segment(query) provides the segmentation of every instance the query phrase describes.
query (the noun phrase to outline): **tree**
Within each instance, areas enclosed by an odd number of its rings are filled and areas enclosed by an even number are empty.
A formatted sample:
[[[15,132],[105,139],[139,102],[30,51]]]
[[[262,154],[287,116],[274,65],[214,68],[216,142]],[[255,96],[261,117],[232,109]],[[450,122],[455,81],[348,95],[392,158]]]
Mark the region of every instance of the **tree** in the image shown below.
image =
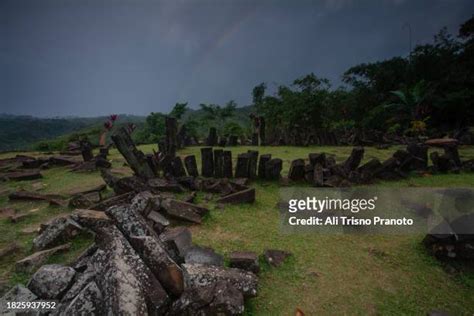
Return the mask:
[[[172,110],[169,114],[170,116],[175,118],[178,120],[180,120],[184,114],[188,109],[187,107],[188,103],[187,102],[185,103],[176,103]]]

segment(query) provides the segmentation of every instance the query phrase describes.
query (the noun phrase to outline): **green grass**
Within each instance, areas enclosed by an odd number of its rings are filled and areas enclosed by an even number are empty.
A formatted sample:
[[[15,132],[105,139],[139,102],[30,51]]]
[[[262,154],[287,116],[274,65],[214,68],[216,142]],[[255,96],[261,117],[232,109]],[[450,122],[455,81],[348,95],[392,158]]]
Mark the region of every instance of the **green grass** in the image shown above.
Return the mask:
[[[201,245],[211,246],[226,257],[234,250],[250,250],[261,254],[267,247],[291,251],[294,255],[280,267],[272,268],[262,262],[258,297],[249,301],[246,307],[246,315],[293,315],[297,306],[308,315],[422,315],[433,309],[443,309],[454,315],[472,315],[474,308],[474,272],[467,270],[454,274],[448,274],[441,263],[429,256],[420,243],[422,236],[340,235],[306,234],[291,235],[280,232],[280,220],[277,205],[279,198],[279,184],[259,181],[252,184],[256,189],[257,199],[253,205],[226,206],[224,210],[218,210],[212,202],[206,203],[212,210],[202,225],[191,226],[194,242]],[[0,207],[11,206],[21,210],[41,208],[19,224],[12,224],[4,220],[0,220],[0,248],[16,239],[23,244],[23,249],[13,256],[0,261],[0,277],[11,283],[27,281],[29,275],[14,273],[12,265],[29,253],[33,236],[21,234],[21,229],[41,223],[51,217],[71,211],[41,203],[12,203],[1,197]],[[70,173],[64,167],[45,171],[42,192],[67,194],[70,189],[102,183],[98,173],[82,174]],[[382,182],[377,185],[392,187],[465,187],[474,184],[474,174],[457,174],[415,176],[398,182]],[[286,174],[292,159],[307,158],[309,152],[324,152],[335,155],[337,161],[343,161],[351,151],[351,147],[259,147],[260,154],[269,153],[284,160],[283,174]],[[51,258],[51,262],[69,262],[91,242],[91,237],[86,235],[74,240],[72,252]],[[387,159],[399,146],[386,150],[367,148],[364,161],[371,158]],[[114,150],[110,153],[114,168],[127,173],[123,166],[124,159]],[[460,149],[462,159],[474,159],[474,147]],[[179,151],[180,155],[196,154],[199,164],[200,156],[198,147],[192,147]],[[3,184],[13,188],[32,188],[34,180],[20,183]],[[232,147],[234,160],[237,154],[256,147]],[[144,152],[151,152],[155,145],[140,146]],[[199,193],[198,201],[204,204],[203,194]]]

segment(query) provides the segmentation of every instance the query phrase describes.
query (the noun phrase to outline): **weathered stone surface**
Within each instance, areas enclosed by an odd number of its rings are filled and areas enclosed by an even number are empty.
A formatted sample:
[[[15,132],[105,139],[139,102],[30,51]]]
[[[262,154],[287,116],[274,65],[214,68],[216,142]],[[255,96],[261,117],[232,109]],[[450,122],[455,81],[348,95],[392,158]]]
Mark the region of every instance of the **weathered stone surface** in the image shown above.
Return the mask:
[[[263,255],[266,262],[272,266],[277,267],[281,265],[286,259],[288,257],[292,255],[290,252],[285,251],[281,250],[270,249],[266,250],[265,250]]]
[[[86,270],[89,266],[90,261],[92,256],[95,254],[98,249],[98,246],[94,243],[93,243],[82,252],[74,261],[71,265],[76,271],[82,272]]]
[[[250,179],[255,179],[257,176],[257,168],[259,152],[254,150],[250,150],[248,151],[249,159],[249,163],[248,172],[249,172],[247,177]]]
[[[221,149],[214,149],[213,153],[214,165],[214,177],[217,178],[222,178],[223,176],[223,150]]]
[[[358,171],[361,175],[361,181],[366,183],[370,181],[372,179],[382,166],[382,163],[376,158],[374,158],[369,161],[361,166],[357,169]]]
[[[458,140],[453,138],[440,138],[436,139],[430,139],[426,141],[425,142],[426,145],[436,147],[442,147],[446,146],[457,145],[458,144]]]
[[[433,166],[435,171],[442,172],[442,173],[447,172],[451,169],[451,163],[449,157],[445,154],[441,155],[440,156],[438,152],[432,152],[430,155],[430,159],[432,160]]]
[[[268,180],[279,180],[281,176],[281,173],[283,162],[281,159],[277,158],[273,158],[265,164],[265,178]]]
[[[7,302],[30,302],[35,301],[38,297],[32,292],[27,288],[20,284],[17,284],[11,289],[2,297],[0,299],[0,315],[14,316],[16,312],[11,312],[7,307]]]
[[[2,175],[10,180],[19,181],[29,180],[33,180],[42,178],[42,174],[37,170],[32,170],[30,171],[21,171],[9,172]]]
[[[317,187],[320,187],[324,186],[324,170],[323,166],[319,163],[317,163],[314,165],[313,174],[313,182],[312,184]]]
[[[346,171],[347,172],[356,170],[363,158],[364,154],[364,148],[362,147],[354,147],[352,151],[350,156],[347,159],[344,164],[344,167]]]
[[[392,157],[383,162],[376,174],[377,177],[384,180],[398,180],[402,178],[402,176],[399,171],[400,163],[396,158]]]
[[[259,273],[260,269],[258,258],[257,254],[253,252],[247,252],[240,251],[236,252],[232,252],[229,256],[229,267],[236,268],[252,272],[256,274]]]
[[[201,161],[202,159],[201,173],[203,177],[212,177],[214,174],[214,168],[213,151],[211,147],[206,147],[208,148],[201,148]]]
[[[209,134],[207,139],[206,142],[206,146],[216,146],[218,141],[217,133],[217,129],[215,127],[211,127],[209,130]]]
[[[96,282],[103,295],[104,301],[104,308],[107,314],[112,315],[131,315],[162,314],[169,304],[169,298],[162,286],[140,257],[134,250],[118,229],[114,225],[98,228],[96,241],[99,247],[103,251],[97,251],[93,258],[94,269],[97,271]]]
[[[21,260],[16,262],[15,266],[16,272],[25,272],[29,273],[40,267],[42,265],[48,260],[48,258],[57,253],[64,252],[69,250],[71,245],[70,243],[62,245],[53,248],[37,252]]]
[[[193,264],[184,264],[182,265],[185,277],[185,289],[201,286],[207,286],[221,281],[225,281],[230,283],[244,295],[244,297],[255,297],[257,294],[258,279],[254,273],[233,268],[225,268],[211,265]]]
[[[81,162],[70,157],[66,156],[54,156],[49,158],[49,164],[53,165],[62,166],[66,166],[75,165]]]
[[[304,174],[305,172],[304,179],[309,183],[313,183],[314,175],[314,167],[310,164],[306,164],[304,168]]]
[[[218,281],[218,282],[210,284],[206,286],[200,286],[192,288],[188,288],[178,300],[174,302],[170,309],[169,314],[171,316],[180,316],[185,315],[192,316],[219,315],[241,315],[244,311],[244,299],[242,293],[234,287],[231,283],[223,281]]]
[[[258,173],[257,171],[258,178],[262,179],[266,179],[265,170],[266,163],[270,161],[271,159],[271,154],[263,154],[265,155],[260,155],[259,159],[258,168]]]
[[[127,130],[123,127],[117,130],[115,134],[111,136],[112,139],[116,147],[125,159],[136,175],[141,178],[146,179],[153,178],[155,175],[149,165],[143,152],[139,151],[136,147],[131,138]]]
[[[203,216],[209,212],[209,210],[203,207],[190,203],[173,199],[166,199],[162,201],[162,208],[166,213],[168,215],[172,217],[177,219],[184,220],[200,224]]]
[[[249,188],[244,190],[233,193],[220,198],[215,202],[220,203],[230,203],[234,204],[243,203],[253,203],[255,200],[255,189],[253,188]]]
[[[186,176],[186,171],[184,167],[183,163],[180,157],[179,156],[175,156],[177,157],[172,158],[171,162],[171,166],[173,171],[173,176],[177,177],[181,177]]]
[[[111,224],[111,220],[104,212],[91,210],[81,209],[76,209],[71,216],[71,218],[82,226],[93,229],[99,227],[106,226]]]
[[[153,178],[153,179],[148,180],[147,184],[149,188],[153,191],[157,193],[162,192],[168,192],[179,193],[184,192],[184,190],[182,186],[174,179]]]
[[[167,228],[159,237],[165,246],[169,253],[175,261],[179,263],[183,263],[185,256],[187,252],[192,246],[192,235],[190,231],[187,227],[181,226],[171,228]]]
[[[233,176],[233,169],[232,156],[232,152],[227,150],[224,150],[223,153],[223,177],[228,178],[232,178]]]
[[[128,240],[133,236],[139,237],[142,236],[152,236],[157,237],[153,229],[147,224],[145,219],[138,213],[134,212],[128,205],[118,206],[112,207],[106,210],[106,214],[111,218],[122,233]]]
[[[193,246],[186,251],[184,262],[188,264],[203,264],[208,265],[223,266],[223,257],[215,252],[212,248],[195,246]]]
[[[51,223],[48,226],[40,235],[33,239],[33,250],[43,250],[63,243],[69,241],[80,233],[82,227],[72,219],[62,217],[56,219]]]
[[[45,299],[60,299],[65,293],[72,283],[76,273],[73,268],[55,264],[42,266],[32,277],[28,283],[27,287],[40,298]]]
[[[137,193],[141,191],[147,190],[146,182],[141,178],[134,176],[127,177],[123,177],[119,178],[114,176],[109,170],[105,169],[101,169],[101,175],[104,181],[108,186],[112,188],[117,195],[126,194],[124,193],[133,192]]]
[[[9,207],[5,207],[0,209],[0,219],[4,218],[8,218],[16,213],[15,209]]]
[[[165,148],[164,152],[165,154],[170,156],[171,157],[175,157],[177,148],[178,148],[178,141],[177,137],[178,131],[178,123],[176,118],[168,116],[166,116],[165,119]]]
[[[474,260],[474,235],[470,234],[474,225],[474,213],[460,216],[453,220],[444,222],[435,227],[424,238],[423,243],[434,256],[441,259],[441,258],[457,260]]]
[[[178,297],[182,293],[184,288],[183,273],[178,264],[171,258],[158,240],[153,237],[147,236],[140,237],[131,237],[130,241],[135,250],[136,250],[155,276],[160,282],[167,292],[174,296]]]
[[[299,181],[304,179],[305,171],[305,164],[303,159],[296,159],[291,162],[290,169],[288,174],[288,178],[294,181]]]
[[[195,177],[199,176],[198,170],[197,167],[196,159],[194,155],[189,155],[184,158],[184,161],[188,175]]]
[[[415,158],[413,162],[412,163],[412,169],[417,170],[424,170],[427,168],[428,158],[428,146],[421,144],[412,143],[407,146],[407,151]]]
[[[103,304],[103,297],[101,292],[99,288],[96,283],[92,281],[85,286],[81,291],[70,303],[65,309],[63,315],[98,315],[104,315]]]
[[[249,175],[250,161],[251,157],[249,153],[245,153],[243,154],[239,154],[237,158],[236,168],[235,173],[235,177],[238,178],[247,178]]]
[[[457,146],[453,145],[449,146],[445,146],[444,149],[445,154],[452,162],[455,167],[460,168],[462,165],[459,155],[458,149]]]
[[[60,195],[50,194],[42,194],[35,192],[25,191],[20,191],[12,192],[9,196],[9,200],[15,200],[36,201],[48,201],[48,202],[55,199],[60,199],[61,197]]]
[[[310,153],[308,156],[309,160],[311,165],[314,166],[317,164],[320,164],[324,169],[327,165],[326,162],[326,154],[324,153]]]
[[[135,192],[130,192],[123,194],[110,197],[111,198],[104,199],[100,202],[90,207],[90,209],[104,211],[108,208],[112,206],[117,205],[128,204],[136,194]]]

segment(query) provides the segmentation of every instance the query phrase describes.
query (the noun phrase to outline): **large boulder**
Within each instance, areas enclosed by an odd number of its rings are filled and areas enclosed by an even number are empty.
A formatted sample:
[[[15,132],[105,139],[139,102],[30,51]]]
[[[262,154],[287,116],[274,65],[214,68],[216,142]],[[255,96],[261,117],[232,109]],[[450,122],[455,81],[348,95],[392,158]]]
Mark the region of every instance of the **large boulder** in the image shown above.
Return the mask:
[[[180,316],[190,316],[221,315],[241,315],[244,311],[244,299],[242,293],[231,284],[231,283],[223,281],[218,281],[218,282],[203,286],[188,288],[178,300],[174,302],[169,311],[169,315]]]
[[[81,291],[67,306],[64,310],[63,315],[104,315],[103,304],[103,297],[101,292],[99,288],[96,283],[92,281],[85,286]]]
[[[4,315],[13,316],[17,313],[10,311],[7,307],[7,302],[30,302],[34,301],[39,297],[32,292],[27,288],[20,284],[17,284],[2,297],[0,299],[0,315]]]
[[[73,268],[55,264],[42,266],[31,278],[27,286],[29,289],[39,297],[43,299],[60,299],[72,284],[76,272]]]
[[[186,251],[185,258],[185,263],[190,264],[203,264],[208,265],[223,266],[224,261],[222,256],[218,254],[211,248],[205,247],[193,246]]]
[[[185,277],[185,289],[201,286],[207,286],[222,281],[230,282],[236,288],[246,297],[255,297],[257,294],[258,279],[254,273],[233,268],[225,268],[211,265],[195,264],[184,264],[182,265]]]

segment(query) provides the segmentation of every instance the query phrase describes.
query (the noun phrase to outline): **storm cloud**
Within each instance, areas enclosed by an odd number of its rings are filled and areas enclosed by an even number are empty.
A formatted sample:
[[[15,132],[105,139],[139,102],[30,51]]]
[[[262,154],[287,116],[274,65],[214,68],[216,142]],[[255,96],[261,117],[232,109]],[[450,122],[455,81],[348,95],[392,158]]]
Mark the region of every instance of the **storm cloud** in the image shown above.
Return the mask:
[[[474,13],[474,2],[470,0],[330,0],[323,1],[241,0],[179,0],[159,1],[131,0],[1,0],[0,5],[0,113],[24,114],[40,116],[63,116],[70,115],[89,116],[113,113],[147,114],[152,111],[167,112],[177,102],[187,102],[195,109],[199,103],[224,103],[232,99],[242,106],[251,103],[251,89],[260,82],[267,82],[271,90],[280,84],[288,84],[296,78],[311,72],[331,80],[333,86],[338,86],[343,72],[350,66],[407,54],[409,50],[408,24],[412,31],[412,45],[431,41],[435,33],[445,26],[455,35],[459,25]]]

